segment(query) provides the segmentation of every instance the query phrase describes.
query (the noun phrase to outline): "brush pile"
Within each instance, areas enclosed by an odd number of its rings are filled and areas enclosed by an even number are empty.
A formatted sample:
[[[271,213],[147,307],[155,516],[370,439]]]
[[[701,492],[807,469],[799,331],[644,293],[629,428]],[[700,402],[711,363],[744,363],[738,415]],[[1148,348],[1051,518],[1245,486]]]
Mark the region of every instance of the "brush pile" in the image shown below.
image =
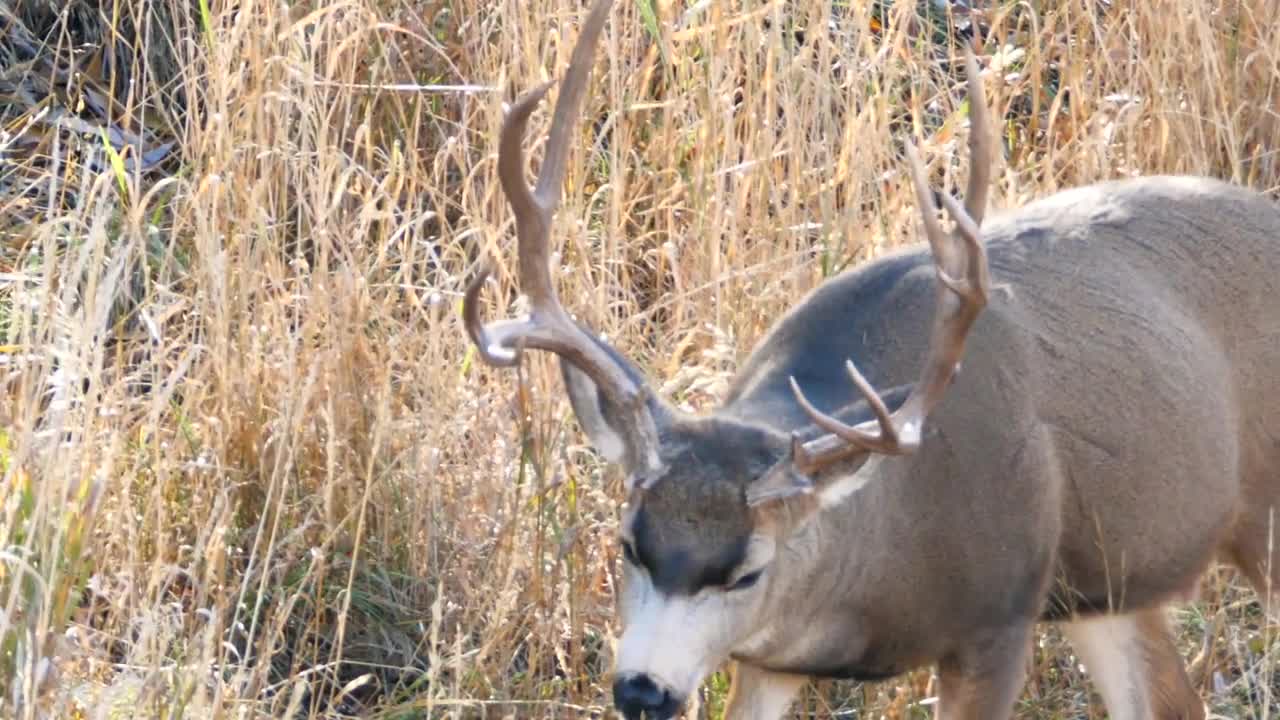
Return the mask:
[[[186,44],[176,12],[177,3],[122,3],[115,6],[120,15],[110,18],[111,6],[83,0],[56,2],[0,0],[0,169],[0,202],[7,231],[42,215],[48,218],[76,207],[89,180],[106,170],[150,181],[177,166],[171,159],[184,129],[180,118],[187,101],[178,49]]]

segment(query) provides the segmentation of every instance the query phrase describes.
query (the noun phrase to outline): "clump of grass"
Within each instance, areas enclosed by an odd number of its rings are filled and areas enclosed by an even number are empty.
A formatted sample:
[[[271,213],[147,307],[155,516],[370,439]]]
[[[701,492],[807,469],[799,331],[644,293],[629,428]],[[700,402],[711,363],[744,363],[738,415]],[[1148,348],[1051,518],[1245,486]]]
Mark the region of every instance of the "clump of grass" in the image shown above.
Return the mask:
[[[11,4],[0,0],[0,266],[0,472],[0,662],[5,717],[343,717],[573,717],[604,714],[612,643],[617,481],[584,445],[547,358],[530,357],[518,380],[475,364],[458,321],[460,291],[481,256],[497,260],[496,313],[515,305],[510,216],[497,186],[495,140],[506,98],[562,71],[583,10],[563,0],[521,2],[320,0],[309,4],[162,2]],[[1059,3],[982,3],[965,15],[923,15],[913,3],[617,3],[605,34],[557,221],[558,285],[567,305],[638,358],[679,402],[694,409],[717,399],[729,375],[769,323],[821,279],[915,237],[916,212],[899,151],[910,134],[945,188],[964,183],[965,107],[954,39],[976,31],[1005,145],[993,205],[1012,206],[1068,186],[1130,174],[1186,171],[1228,178],[1275,194],[1280,186],[1275,150],[1280,73],[1273,2],[1108,5],[1075,0]],[[1210,577],[1204,600],[1181,617],[1189,656],[1214,627],[1204,690],[1224,716],[1266,717],[1276,645],[1250,594],[1230,577]],[[932,680],[923,671],[879,686],[821,682],[796,704],[803,717],[925,717]],[[1039,641],[1020,711],[1024,717],[1102,716],[1067,647],[1048,629]],[[699,715],[721,708],[725,682],[707,682]],[[534,146],[549,120],[546,106],[532,118]]]

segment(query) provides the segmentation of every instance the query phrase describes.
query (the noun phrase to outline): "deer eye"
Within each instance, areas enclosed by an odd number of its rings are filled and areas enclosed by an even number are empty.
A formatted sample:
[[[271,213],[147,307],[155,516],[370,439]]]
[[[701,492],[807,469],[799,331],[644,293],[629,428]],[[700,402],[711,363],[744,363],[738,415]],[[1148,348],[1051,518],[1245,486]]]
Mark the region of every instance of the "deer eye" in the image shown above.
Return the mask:
[[[761,569],[744,575],[725,588],[727,592],[731,592],[744,589],[751,587],[757,583],[764,571],[765,570]]]

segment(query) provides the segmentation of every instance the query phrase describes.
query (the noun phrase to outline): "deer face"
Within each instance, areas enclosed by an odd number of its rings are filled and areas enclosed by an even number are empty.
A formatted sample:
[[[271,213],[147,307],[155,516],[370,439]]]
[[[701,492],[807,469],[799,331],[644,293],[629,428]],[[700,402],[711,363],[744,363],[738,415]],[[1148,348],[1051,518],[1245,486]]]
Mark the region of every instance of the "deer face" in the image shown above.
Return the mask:
[[[718,420],[697,420],[671,432],[685,449],[666,459],[669,472],[648,487],[633,489],[620,522],[620,543],[623,550],[624,580],[619,604],[622,633],[615,663],[614,697],[616,706],[629,718],[665,718],[676,714],[693,691],[760,624],[778,540],[768,526],[761,526],[746,497],[751,481],[767,473],[785,451],[786,441],[754,427]]]
[[[619,525],[619,543],[623,552],[623,578],[619,600],[621,635],[615,659],[613,689],[615,705],[627,719],[674,717],[708,674],[736,653],[748,652],[776,618],[791,582],[776,583],[780,558],[793,565],[785,575],[792,579],[806,572],[793,566],[815,560],[800,544],[788,542],[823,508],[836,504],[881,475],[879,456],[863,452],[819,467],[816,474],[801,473],[795,461],[796,446],[824,442],[824,435],[805,443],[768,427],[721,416],[687,417],[651,394],[646,411],[654,420],[660,472],[655,476],[639,454],[628,450],[623,413],[572,361],[561,362],[562,376],[577,418],[597,451],[626,471],[628,494]],[[644,383],[638,369],[611,347],[608,352],[629,377]],[[851,407],[854,416],[873,426],[875,411],[866,403]],[[904,388],[884,395],[890,405],[903,404]]]

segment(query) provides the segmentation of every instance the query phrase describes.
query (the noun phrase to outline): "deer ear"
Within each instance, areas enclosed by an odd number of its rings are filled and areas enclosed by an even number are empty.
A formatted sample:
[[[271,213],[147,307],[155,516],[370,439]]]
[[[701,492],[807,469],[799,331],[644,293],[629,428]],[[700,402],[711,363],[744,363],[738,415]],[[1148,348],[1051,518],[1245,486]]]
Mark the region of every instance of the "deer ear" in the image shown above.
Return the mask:
[[[806,495],[815,492],[814,482],[805,475],[799,472],[788,459],[777,463],[762,475],[751,482],[746,488],[745,492],[747,505],[752,508],[775,502],[784,501],[799,495]]]
[[[617,424],[611,422],[605,409],[609,404],[605,398],[599,394],[596,384],[585,374],[580,371],[570,362],[561,359],[562,377],[573,409],[579,423],[595,448],[606,460],[615,463],[622,463],[626,458],[626,446]]]
[[[838,505],[867,484],[879,476],[880,456],[868,454],[825,470],[816,479],[798,471],[789,458],[780,461],[767,472],[748,485],[745,492],[747,504],[755,518],[756,526],[780,536],[789,534],[809,521],[822,509]]]
[[[596,450],[607,460],[614,463],[625,463],[629,461],[626,436],[623,431],[625,427],[618,410],[599,390],[590,377],[562,357],[560,363],[562,377],[571,405],[580,424]],[[626,357],[584,328],[585,332],[627,373],[636,385],[644,387],[648,385],[646,378]],[[673,410],[652,392],[648,392],[648,408],[660,439],[672,422]]]
[[[818,494],[819,489],[810,478],[796,470],[789,458],[780,461],[762,475],[750,483],[745,490],[746,500],[756,531],[776,539],[786,537],[807,523],[821,507]]]

